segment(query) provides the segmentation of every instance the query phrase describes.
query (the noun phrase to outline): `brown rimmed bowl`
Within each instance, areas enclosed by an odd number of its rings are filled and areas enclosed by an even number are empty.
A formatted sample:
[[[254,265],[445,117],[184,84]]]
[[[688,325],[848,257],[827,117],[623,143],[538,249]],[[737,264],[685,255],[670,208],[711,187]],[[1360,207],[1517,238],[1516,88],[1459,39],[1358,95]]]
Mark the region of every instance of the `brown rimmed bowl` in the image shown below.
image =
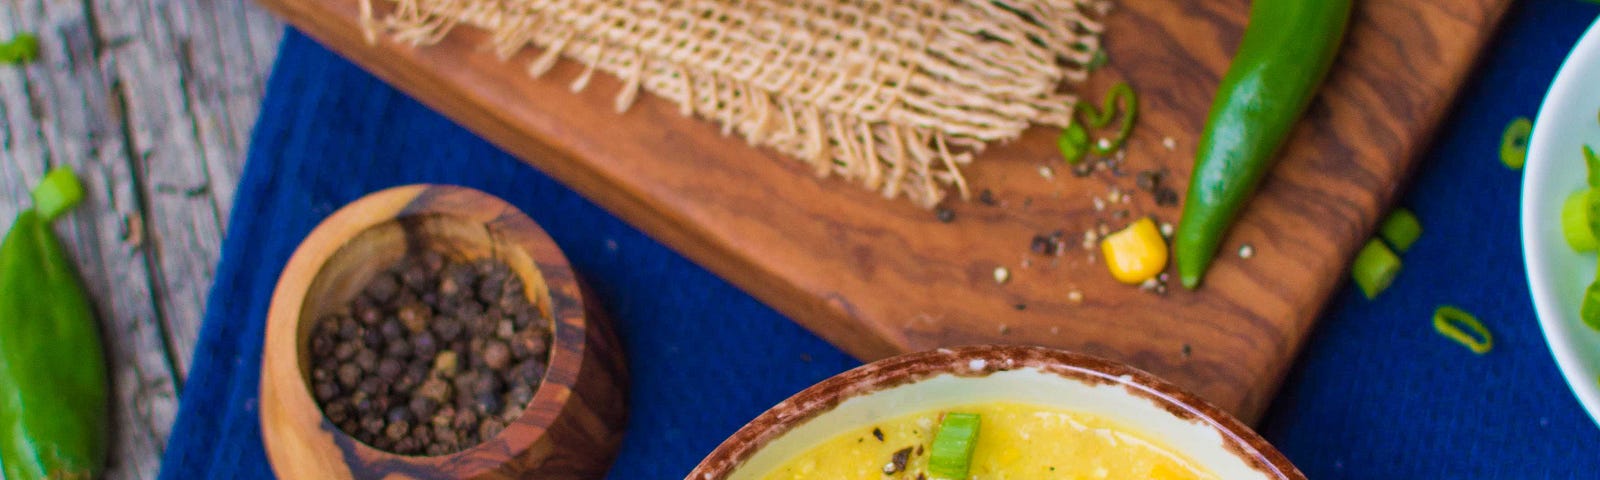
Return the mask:
[[[616,454],[625,420],[626,372],[620,346],[605,319],[585,303],[583,291],[566,258],[543,230],[518,209],[491,195],[464,187],[413,184],[372,193],[340,209],[316,227],[294,253],[280,277],[269,309],[260,384],[263,439],[272,465],[279,478],[306,479],[431,478],[499,479],[507,478],[589,479],[602,477]],[[344,308],[374,276],[417,249],[433,250],[463,262],[491,256],[505,262],[521,278],[529,298],[551,323],[552,339],[546,375],[522,415],[497,435],[467,449],[441,456],[404,456],[383,451],[354,439],[327,419],[309,391],[310,329],[317,318]]]
[[[1003,401],[1030,404],[1100,416],[1160,442],[1223,480],[1301,480],[1305,478],[1286,458],[1253,431],[1218,408],[1147,373],[1125,365],[1090,356],[1037,347],[1005,346],[971,346],[914,353],[882,360],[842,373],[800,392],[763,413],[722,443],[686,478],[696,480],[757,479],[814,445],[886,418],[977,403]]]

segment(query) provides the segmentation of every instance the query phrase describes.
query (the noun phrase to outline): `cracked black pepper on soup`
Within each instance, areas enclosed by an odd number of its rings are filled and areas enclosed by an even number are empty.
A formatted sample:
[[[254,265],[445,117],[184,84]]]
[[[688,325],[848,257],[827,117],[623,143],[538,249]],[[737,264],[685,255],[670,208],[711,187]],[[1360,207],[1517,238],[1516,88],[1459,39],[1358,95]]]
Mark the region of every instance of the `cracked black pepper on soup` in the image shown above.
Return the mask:
[[[328,419],[346,433],[373,447],[402,455],[441,455],[467,449],[496,435],[518,417],[534,395],[548,364],[551,322],[527,297],[522,281],[504,262],[490,258],[461,263],[431,250],[410,254],[392,267],[379,273],[344,310],[317,319],[311,339],[311,384],[314,396]]]

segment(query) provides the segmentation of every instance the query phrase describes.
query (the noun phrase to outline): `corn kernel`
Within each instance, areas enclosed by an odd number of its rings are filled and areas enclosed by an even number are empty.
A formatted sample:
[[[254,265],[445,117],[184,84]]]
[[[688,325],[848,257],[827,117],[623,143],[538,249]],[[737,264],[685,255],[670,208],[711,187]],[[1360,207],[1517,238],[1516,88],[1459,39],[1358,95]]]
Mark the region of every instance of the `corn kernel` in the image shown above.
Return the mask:
[[[1168,248],[1157,226],[1150,218],[1146,217],[1134,222],[1124,229],[1105,236],[1100,243],[1109,270],[1118,281],[1129,284],[1138,284],[1155,277],[1165,268],[1168,258]]]

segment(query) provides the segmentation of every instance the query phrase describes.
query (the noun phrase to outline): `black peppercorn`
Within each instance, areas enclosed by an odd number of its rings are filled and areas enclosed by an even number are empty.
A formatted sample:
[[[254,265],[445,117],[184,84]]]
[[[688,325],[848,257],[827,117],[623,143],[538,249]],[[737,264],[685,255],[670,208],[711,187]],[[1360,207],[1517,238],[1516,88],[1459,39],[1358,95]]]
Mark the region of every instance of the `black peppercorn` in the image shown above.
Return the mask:
[[[357,439],[376,448],[403,455],[439,455],[468,448],[501,432],[534,397],[548,360],[551,323],[527,297],[524,284],[504,262],[488,258],[465,262],[452,261],[435,252],[423,251],[404,258],[388,270],[377,274],[347,306],[347,313],[331,313],[315,320],[309,342],[312,393],[331,422]]]
[[[381,360],[378,364],[376,371],[377,378],[383,381],[392,383],[398,378],[405,367],[400,361],[393,357],[389,357]]]

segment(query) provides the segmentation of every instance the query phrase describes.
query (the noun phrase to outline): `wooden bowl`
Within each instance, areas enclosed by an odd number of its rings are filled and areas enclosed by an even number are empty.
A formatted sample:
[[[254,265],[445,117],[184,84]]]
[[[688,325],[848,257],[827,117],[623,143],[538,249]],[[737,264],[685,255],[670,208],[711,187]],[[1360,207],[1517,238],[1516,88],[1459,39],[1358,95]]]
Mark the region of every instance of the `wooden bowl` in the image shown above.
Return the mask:
[[[1096,415],[1158,441],[1222,478],[1245,480],[1302,480],[1306,479],[1284,456],[1246,426],[1218,408],[1141,370],[1097,357],[1037,347],[1009,346],[973,346],[920,352],[885,359],[837,375],[790,397],[748,423],[714,450],[687,478],[695,480],[756,479],[818,443],[888,418],[979,403],[1001,401],[1029,404]]]
[[[294,253],[280,277],[269,311],[261,376],[261,417],[265,447],[277,476],[288,479],[456,478],[488,479],[513,478],[587,479],[603,477],[616,453],[624,423],[626,373],[620,347],[606,321],[584,302],[583,290],[563,254],[541,228],[516,208],[488,194],[459,186],[409,185],[373,193],[337,211],[316,228]],[[309,390],[309,337],[314,319],[346,307],[375,274],[398,262],[409,249],[432,249],[458,261],[494,257],[508,264],[522,280],[529,298],[553,322],[551,351],[546,375],[523,414],[497,435],[463,451],[441,456],[404,456],[378,450],[344,433],[324,415]]]

